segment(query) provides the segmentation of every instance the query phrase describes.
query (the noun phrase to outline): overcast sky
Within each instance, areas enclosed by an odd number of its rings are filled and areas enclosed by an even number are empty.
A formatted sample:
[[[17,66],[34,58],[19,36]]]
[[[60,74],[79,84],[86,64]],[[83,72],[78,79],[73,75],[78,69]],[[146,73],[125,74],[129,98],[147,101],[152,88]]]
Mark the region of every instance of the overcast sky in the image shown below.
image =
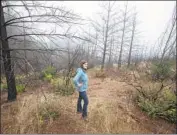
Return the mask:
[[[138,17],[137,18],[139,22],[141,22],[138,26],[138,30],[142,32],[140,39],[140,42],[145,42],[148,46],[149,49],[153,46],[160,35],[165,29],[166,25],[167,27],[167,22],[171,19],[173,10],[176,3],[175,1],[128,1],[128,9],[132,7],[132,6],[136,6],[136,9],[138,13]],[[86,18],[91,18],[95,20],[99,18],[95,18],[96,13],[101,12],[99,5],[101,3],[107,2],[105,1],[42,1],[43,4],[43,2],[50,5],[59,6],[63,5],[65,6],[69,9],[71,9],[76,13],[80,14],[83,18],[88,19]],[[123,7],[126,1],[116,1],[116,6],[118,12],[120,10],[118,9]],[[51,29],[49,30],[53,29],[47,24],[47,28],[45,24],[40,24],[39,28]]]
[[[170,18],[171,18],[174,7],[176,3],[175,1],[129,1],[128,3],[130,8],[133,5],[135,5],[137,9],[138,15],[139,16],[138,19],[141,23],[139,26],[139,30],[142,31],[143,31],[142,36],[144,37],[143,40],[150,45],[154,44],[157,39],[159,36],[164,30],[166,25]],[[84,18],[90,17],[92,18],[95,14],[95,13],[99,11],[99,5],[100,1],[64,1],[63,4],[67,7],[74,10],[77,13],[81,14]],[[124,5],[122,4],[126,1],[117,1],[115,2],[119,5]]]

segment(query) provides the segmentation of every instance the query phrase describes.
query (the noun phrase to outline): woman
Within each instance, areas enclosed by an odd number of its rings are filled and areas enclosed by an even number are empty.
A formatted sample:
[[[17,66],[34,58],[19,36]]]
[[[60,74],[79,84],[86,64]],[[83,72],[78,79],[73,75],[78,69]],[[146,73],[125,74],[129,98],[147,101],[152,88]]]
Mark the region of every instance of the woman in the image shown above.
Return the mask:
[[[87,95],[88,83],[88,77],[86,73],[86,72],[88,65],[87,61],[83,60],[82,60],[80,64],[80,68],[77,69],[77,72],[73,80],[76,88],[79,93],[79,95],[77,105],[77,113],[81,113],[82,114],[82,118],[85,120],[87,120],[87,115],[88,99]],[[84,100],[84,103],[83,108],[81,104],[82,99]]]

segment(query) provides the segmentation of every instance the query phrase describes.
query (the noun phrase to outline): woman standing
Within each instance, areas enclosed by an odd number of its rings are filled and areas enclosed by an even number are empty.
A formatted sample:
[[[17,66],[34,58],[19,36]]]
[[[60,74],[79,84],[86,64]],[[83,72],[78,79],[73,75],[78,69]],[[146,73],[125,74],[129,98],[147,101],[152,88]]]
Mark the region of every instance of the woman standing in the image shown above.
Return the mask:
[[[82,114],[82,118],[85,120],[87,119],[87,115],[88,99],[87,93],[88,85],[88,77],[86,73],[86,72],[88,65],[87,61],[83,60],[82,60],[80,64],[80,68],[78,68],[76,72],[77,72],[73,80],[76,88],[79,93],[79,95],[77,105],[77,113],[81,113]],[[82,108],[81,102],[83,99],[84,103],[83,107]]]

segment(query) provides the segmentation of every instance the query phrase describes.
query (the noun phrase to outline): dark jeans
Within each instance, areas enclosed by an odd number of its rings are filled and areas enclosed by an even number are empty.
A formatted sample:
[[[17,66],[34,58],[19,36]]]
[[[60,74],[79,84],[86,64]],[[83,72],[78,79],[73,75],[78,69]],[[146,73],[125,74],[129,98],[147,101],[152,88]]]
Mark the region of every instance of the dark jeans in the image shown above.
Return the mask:
[[[82,92],[79,92],[79,96],[77,104],[77,112],[81,112],[82,113],[82,117],[87,117],[87,109],[88,103],[88,99],[86,91]],[[83,108],[81,104],[82,99],[84,100],[84,103]]]

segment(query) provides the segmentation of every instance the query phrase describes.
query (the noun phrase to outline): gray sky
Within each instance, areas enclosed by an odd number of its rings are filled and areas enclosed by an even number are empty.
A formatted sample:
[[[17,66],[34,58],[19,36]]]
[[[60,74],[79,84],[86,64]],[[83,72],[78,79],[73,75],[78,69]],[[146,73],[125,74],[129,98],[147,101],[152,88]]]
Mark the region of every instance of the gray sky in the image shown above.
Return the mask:
[[[164,30],[169,19],[171,18],[173,9],[176,2],[174,1],[130,1],[128,2],[130,7],[134,5],[135,5],[139,14],[138,20],[142,22],[141,23],[139,26],[139,30],[144,32],[142,33],[143,39],[141,39],[150,45],[147,46],[154,44],[157,39],[159,36]],[[75,12],[80,14],[84,17],[90,17],[92,18],[95,14],[95,13],[99,11],[99,1],[64,1],[63,4],[67,7],[74,10]],[[123,5],[124,1],[116,1],[117,4],[121,6],[120,7]]]
[[[138,30],[142,32],[140,39],[140,42],[143,43],[143,42],[147,43],[149,50],[153,44],[154,45],[156,41],[162,32],[164,31],[168,21],[170,20],[172,15],[173,9],[176,3],[175,1],[128,1],[128,8],[130,8],[135,5],[138,13],[138,21],[142,22],[138,25]],[[63,5],[65,6],[69,9],[71,9],[76,13],[80,14],[84,18],[92,18],[96,20],[96,13],[101,12],[99,5],[100,3],[104,3],[104,1],[43,1],[42,3],[50,4],[55,6],[59,6]],[[42,29],[48,30],[52,30],[53,27],[47,24],[41,24],[38,26]],[[125,1],[116,1],[116,7],[118,10],[124,6]]]

